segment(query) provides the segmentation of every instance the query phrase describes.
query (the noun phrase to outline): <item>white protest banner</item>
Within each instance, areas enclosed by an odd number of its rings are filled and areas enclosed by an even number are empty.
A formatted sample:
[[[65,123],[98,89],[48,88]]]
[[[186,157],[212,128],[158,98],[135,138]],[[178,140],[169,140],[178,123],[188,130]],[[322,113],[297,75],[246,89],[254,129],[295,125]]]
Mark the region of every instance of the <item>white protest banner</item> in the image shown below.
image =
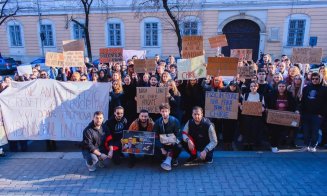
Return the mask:
[[[0,146],[2,146],[8,143],[7,137],[5,131],[2,117],[2,113],[0,110]]]
[[[109,103],[109,90],[111,87],[111,83],[75,82],[64,82],[48,79],[30,81],[17,83],[13,82],[11,87],[8,87],[5,91],[0,94],[0,102],[6,134],[9,140],[58,140],[81,141],[83,131],[93,118],[94,111],[101,111],[105,114],[103,119],[107,119]]]
[[[204,55],[189,59],[179,59],[177,63],[178,77],[179,80],[189,80],[201,78],[205,78],[207,74],[206,69],[205,62],[205,58]]]
[[[132,59],[132,58],[135,54],[138,58],[139,59],[145,59],[146,55],[146,50],[123,50],[123,57],[124,61],[127,61],[128,59]]]
[[[32,69],[32,65],[19,65],[21,66],[17,66],[17,71],[19,76],[23,76],[25,74],[29,75],[33,74]]]

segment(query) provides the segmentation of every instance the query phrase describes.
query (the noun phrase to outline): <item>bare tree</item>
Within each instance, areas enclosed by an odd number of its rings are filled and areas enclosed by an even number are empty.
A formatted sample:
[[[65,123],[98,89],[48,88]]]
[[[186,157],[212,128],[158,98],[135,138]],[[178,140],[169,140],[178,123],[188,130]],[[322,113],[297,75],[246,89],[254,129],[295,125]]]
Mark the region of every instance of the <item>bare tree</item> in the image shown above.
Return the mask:
[[[186,16],[191,16],[189,15],[200,17],[202,12],[200,8],[202,7],[201,3],[196,4],[197,0],[141,0],[143,1],[137,0],[132,0],[132,8],[135,12],[137,17],[140,18],[146,13],[154,13],[160,18],[169,24],[171,28],[165,30],[173,30],[176,35],[177,39],[177,44],[179,51],[181,57],[182,45],[182,41],[181,24],[184,20]],[[160,14],[159,10],[164,10],[166,14]],[[193,8],[197,7],[197,9]]]
[[[0,15],[0,27],[7,19],[16,15],[19,9],[18,2],[17,5],[15,7],[11,7],[7,6],[10,5],[7,3],[11,3],[10,0],[0,0],[0,10],[1,8]]]
[[[89,17],[93,0],[80,0],[83,6],[84,10],[85,18],[85,22],[84,24],[80,22],[71,16],[71,18],[70,20],[81,27],[84,31],[85,35],[85,39],[87,50],[88,56],[91,62],[92,60],[92,56],[91,45],[89,31]]]

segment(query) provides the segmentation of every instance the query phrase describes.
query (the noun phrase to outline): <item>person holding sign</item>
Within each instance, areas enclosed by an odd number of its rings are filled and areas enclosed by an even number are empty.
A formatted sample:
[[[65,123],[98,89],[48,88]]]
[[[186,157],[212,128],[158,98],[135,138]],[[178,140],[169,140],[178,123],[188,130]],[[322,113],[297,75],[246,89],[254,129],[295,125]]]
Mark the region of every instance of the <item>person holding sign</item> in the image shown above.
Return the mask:
[[[267,108],[270,109],[282,111],[292,111],[292,112],[296,110],[296,105],[291,93],[287,91],[286,87],[286,83],[284,81],[280,81],[278,85],[277,90],[272,93],[269,97],[267,101]],[[271,124],[269,124],[268,127],[271,134],[271,149],[273,153],[277,153],[278,151],[278,142],[280,139],[281,135],[288,135],[289,130],[290,132],[290,127],[286,126]],[[299,113],[298,110],[297,113]]]
[[[96,164],[97,164],[99,160],[105,160],[109,157],[106,154],[102,153],[103,151],[102,147],[103,143],[104,134],[103,125],[104,116],[102,112],[98,111],[94,113],[93,120],[84,130],[83,133],[83,141],[81,142],[82,152],[84,158],[86,162],[86,165],[89,171],[92,172],[96,170]]]
[[[253,150],[254,145],[258,146],[260,144],[263,130],[262,131],[263,123],[262,116],[254,116],[250,113],[244,114],[244,111],[242,113],[242,123],[243,127],[242,134],[244,136],[243,145],[244,145],[246,150]],[[241,110],[243,110],[246,108],[243,108],[244,102],[259,102],[261,106],[261,109],[262,113],[265,109],[264,106],[264,97],[263,95],[258,93],[257,91],[260,85],[256,82],[251,82],[250,87],[251,92],[244,95],[244,99],[242,100],[242,104],[240,107]],[[256,110],[256,108],[249,108],[249,112],[253,112],[250,110]]]
[[[161,166],[163,170],[169,171],[172,169],[171,165],[176,166],[178,165],[177,157],[178,157],[181,151],[181,147],[179,138],[180,130],[180,123],[175,117],[171,116],[170,115],[170,108],[169,104],[165,103],[164,103],[159,106],[159,108],[161,116],[160,118],[156,120],[153,131],[157,134],[156,135],[156,148],[161,150],[161,155],[166,159],[162,162]]]
[[[142,109],[139,114],[139,117],[131,123],[128,130],[131,131],[152,131],[154,126],[154,124],[153,120],[149,117],[149,113],[147,110],[143,109]],[[136,162],[135,155],[133,154],[129,154],[129,167],[134,167]]]
[[[188,153],[190,154],[190,158],[186,161],[185,165],[189,165],[196,164],[200,162],[207,163],[213,163],[213,151],[218,143],[216,132],[214,126],[208,118],[203,117],[203,110],[201,107],[195,106],[192,112],[192,119],[186,123],[182,132],[183,136],[183,146]],[[197,152],[201,153],[198,159]]]

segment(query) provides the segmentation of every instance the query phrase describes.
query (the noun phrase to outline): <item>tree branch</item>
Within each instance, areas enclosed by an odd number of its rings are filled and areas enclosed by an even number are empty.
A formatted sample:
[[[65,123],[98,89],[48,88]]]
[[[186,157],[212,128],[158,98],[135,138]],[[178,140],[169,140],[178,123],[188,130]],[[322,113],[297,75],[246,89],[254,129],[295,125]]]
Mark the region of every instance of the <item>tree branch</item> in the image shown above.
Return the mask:
[[[0,26],[10,17],[12,17],[16,15],[20,8],[19,7],[17,3],[16,9],[12,12],[8,14],[5,13],[5,7],[9,1],[10,0],[5,0],[7,1],[1,2],[2,5],[0,15]]]

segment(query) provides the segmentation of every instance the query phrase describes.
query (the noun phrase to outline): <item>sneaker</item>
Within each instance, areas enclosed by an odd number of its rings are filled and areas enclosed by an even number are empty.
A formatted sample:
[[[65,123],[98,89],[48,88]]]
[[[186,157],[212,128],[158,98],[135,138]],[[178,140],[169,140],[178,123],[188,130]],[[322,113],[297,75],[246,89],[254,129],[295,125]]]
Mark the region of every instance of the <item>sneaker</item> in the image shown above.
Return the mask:
[[[167,171],[170,171],[172,169],[171,166],[171,162],[172,162],[171,158],[169,158],[167,157],[165,161],[161,164],[161,168]]]
[[[309,147],[303,147],[298,151],[303,152],[309,151]]]
[[[172,169],[170,164],[169,164],[165,162],[164,161],[161,165],[161,168],[167,171],[170,171]]]
[[[316,150],[317,152],[316,147],[308,147],[308,151],[311,152],[316,152]]]
[[[176,166],[175,167],[179,165],[179,163],[177,159],[172,159],[172,166]]]
[[[90,165],[86,162],[86,165],[89,171],[90,172],[94,172],[96,169],[96,164]]]
[[[278,148],[276,147],[272,147],[271,150],[273,153],[277,153],[278,152]]]
[[[213,158],[212,158],[209,160],[204,161],[204,163],[208,164],[212,164],[213,162]]]

